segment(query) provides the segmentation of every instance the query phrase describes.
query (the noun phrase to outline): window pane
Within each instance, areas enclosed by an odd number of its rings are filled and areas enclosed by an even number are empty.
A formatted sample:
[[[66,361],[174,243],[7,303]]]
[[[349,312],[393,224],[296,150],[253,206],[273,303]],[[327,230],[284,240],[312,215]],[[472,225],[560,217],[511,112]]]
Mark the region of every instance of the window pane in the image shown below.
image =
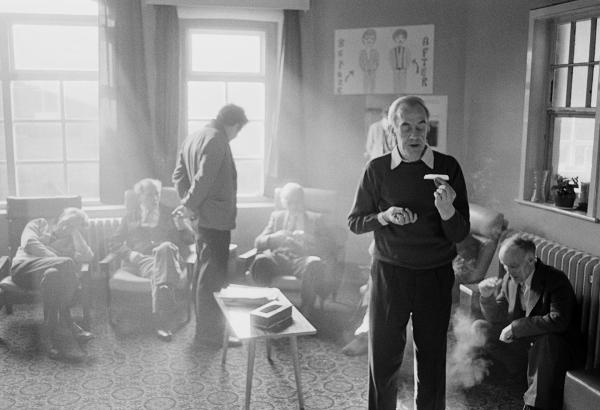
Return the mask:
[[[6,160],[6,147],[5,130],[4,128],[5,124],[1,122],[0,123],[0,161],[2,161]]]
[[[23,196],[42,196],[66,194],[62,164],[22,164],[17,166],[17,185],[18,195]]]
[[[0,200],[5,200],[9,193],[7,177],[7,164],[4,162],[0,162]]]
[[[99,157],[99,136],[98,124],[95,122],[84,122],[80,123],[67,123],[65,126],[66,130],[67,154],[67,159],[80,159],[97,160]]]
[[[226,103],[225,82],[190,81],[188,84],[188,119],[213,119],[217,116],[218,110]]]
[[[264,83],[255,82],[251,83],[237,82],[228,83],[228,102],[236,104],[244,108],[246,114],[249,119],[255,119],[264,120],[265,116],[265,90]]]
[[[98,5],[96,1],[90,0],[54,0],[50,1],[46,0],[2,0],[0,3],[0,13],[19,13],[52,14],[85,15],[98,15]]]
[[[585,62],[589,61],[590,36],[591,24],[591,20],[581,20],[576,22],[575,44],[574,53],[574,63]]]
[[[554,138],[555,143],[558,148],[558,164],[557,173],[564,176],[571,177],[578,176],[582,182],[589,182],[591,174],[592,152],[594,137],[594,118],[587,118],[560,117],[555,119]]]
[[[235,157],[242,157],[263,158],[264,154],[264,123],[261,121],[251,121],[241,130],[239,134],[231,143],[232,152]]]
[[[98,71],[98,27],[86,26],[31,25],[14,25],[12,29],[13,39],[14,64],[16,69],[68,70]]]
[[[595,51],[594,61],[600,61],[600,27],[598,26],[600,23],[600,18],[597,18],[596,36]]]
[[[557,31],[556,54],[556,64],[567,64],[568,62],[569,51],[570,33],[570,23],[566,23],[557,25]]]
[[[13,101],[13,119],[60,119],[59,83],[52,81],[16,81],[12,83]]]
[[[15,149],[15,155],[17,160],[62,160],[63,156],[63,144],[61,134],[61,127],[59,123],[18,123],[14,125]]]
[[[63,82],[64,102],[65,118],[70,119],[98,119],[98,82],[74,81],[72,82]]]
[[[572,91],[571,98],[571,107],[585,107],[586,101],[587,89],[588,67],[573,67]]]
[[[567,68],[559,68],[555,70],[554,77],[554,81],[553,98],[552,105],[556,107],[566,107],[566,98],[567,76]]]
[[[257,34],[227,34],[205,33],[195,33],[191,35],[191,57],[192,71],[200,72],[261,73],[261,37]]]
[[[78,163],[76,164],[70,164],[67,166],[69,183],[69,193],[81,195],[83,197],[92,199],[99,198],[99,167],[98,163]]]
[[[592,93],[591,98],[591,106],[596,108],[597,100],[598,82],[599,66],[595,64],[593,71]]]
[[[190,134],[197,131],[201,130],[206,125],[210,122],[207,121],[189,121],[188,124],[187,134]]]
[[[262,161],[258,160],[236,160],[236,164],[238,179],[238,195],[245,196],[257,196],[263,194],[263,184],[262,182],[264,177]]]

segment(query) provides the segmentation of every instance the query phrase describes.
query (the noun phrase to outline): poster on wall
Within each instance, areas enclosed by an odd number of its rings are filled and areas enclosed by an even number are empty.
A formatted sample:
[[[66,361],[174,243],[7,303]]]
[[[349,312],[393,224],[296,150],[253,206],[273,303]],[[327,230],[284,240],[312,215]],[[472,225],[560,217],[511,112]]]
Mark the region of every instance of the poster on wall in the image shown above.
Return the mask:
[[[335,30],[335,52],[334,89],[336,95],[365,94],[432,94],[433,87],[434,25],[413,25],[409,26],[382,27]]]
[[[427,143],[434,149],[441,152],[446,153],[447,143],[447,96],[437,95],[419,95],[424,101],[430,112],[430,129],[427,136]],[[365,123],[366,127],[365,136],[371,124],[379,120],[384,112],[386,112],[389,106],[399,95],[390,94],[386,95],[366,95],[366,110]]]

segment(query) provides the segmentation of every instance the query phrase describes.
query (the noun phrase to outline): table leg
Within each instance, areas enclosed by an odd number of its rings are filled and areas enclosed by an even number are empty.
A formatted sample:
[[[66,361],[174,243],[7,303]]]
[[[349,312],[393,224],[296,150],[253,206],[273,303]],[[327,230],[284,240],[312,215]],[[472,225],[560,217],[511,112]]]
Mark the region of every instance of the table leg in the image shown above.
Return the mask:
[[[304,404],[302,392],[301,381],[300,369],[298,353],[297,338],[296,336],[291,336],[290,340],[292,351],[292,357],[297,388],[297,391],[299,403],[299,408],[302,410],[304,409]]]
[[[222,354],[222,365],[225,365],[226,361],[228,345],[229,333],[229,326],[225,324],[225,328],[223,333]]]
[[[246,381],[245,404],[245,409],[250,410],[250,402],[253,374],[253,370],[255,357],[255,353],[256,339],[250,339],[248,346],[248,351],[247,374]]]

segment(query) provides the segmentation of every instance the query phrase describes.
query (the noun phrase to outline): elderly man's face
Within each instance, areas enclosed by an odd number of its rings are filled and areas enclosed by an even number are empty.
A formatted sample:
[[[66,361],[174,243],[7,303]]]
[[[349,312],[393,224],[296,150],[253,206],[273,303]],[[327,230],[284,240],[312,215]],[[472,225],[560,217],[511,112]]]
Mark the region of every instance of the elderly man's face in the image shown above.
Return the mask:
[[[152,209],[156,208],[159,204],[160,198],[160,194],[155,187],[150,187],[143,191],[140,196],[140,201],[142,205],[147,209]]]
[[[500,248],[499,256],[500,262],[506,271],[516,283],[523,283],[533,271],[535,266],[535,256],[515,246],[508,246]]]
[[[393,124],[398,140],[397,142],[403,158],[408,161],[416,161],[420,159],[426,145],[426,138],[429,128],[429,122],[424,108],[420,106],[414,106],[400,105],[396,112]]]

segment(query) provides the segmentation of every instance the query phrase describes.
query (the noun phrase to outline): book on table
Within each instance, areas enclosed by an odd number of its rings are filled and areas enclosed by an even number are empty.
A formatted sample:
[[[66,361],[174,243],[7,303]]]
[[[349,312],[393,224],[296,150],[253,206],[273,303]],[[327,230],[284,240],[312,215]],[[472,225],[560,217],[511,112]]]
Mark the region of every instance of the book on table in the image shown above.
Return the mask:
[[[230,306],[258,307],[277,299],[279,291],[275,288],[246,286],[244,285],[231,284],[219,292],[219,298],[226,304]]]

